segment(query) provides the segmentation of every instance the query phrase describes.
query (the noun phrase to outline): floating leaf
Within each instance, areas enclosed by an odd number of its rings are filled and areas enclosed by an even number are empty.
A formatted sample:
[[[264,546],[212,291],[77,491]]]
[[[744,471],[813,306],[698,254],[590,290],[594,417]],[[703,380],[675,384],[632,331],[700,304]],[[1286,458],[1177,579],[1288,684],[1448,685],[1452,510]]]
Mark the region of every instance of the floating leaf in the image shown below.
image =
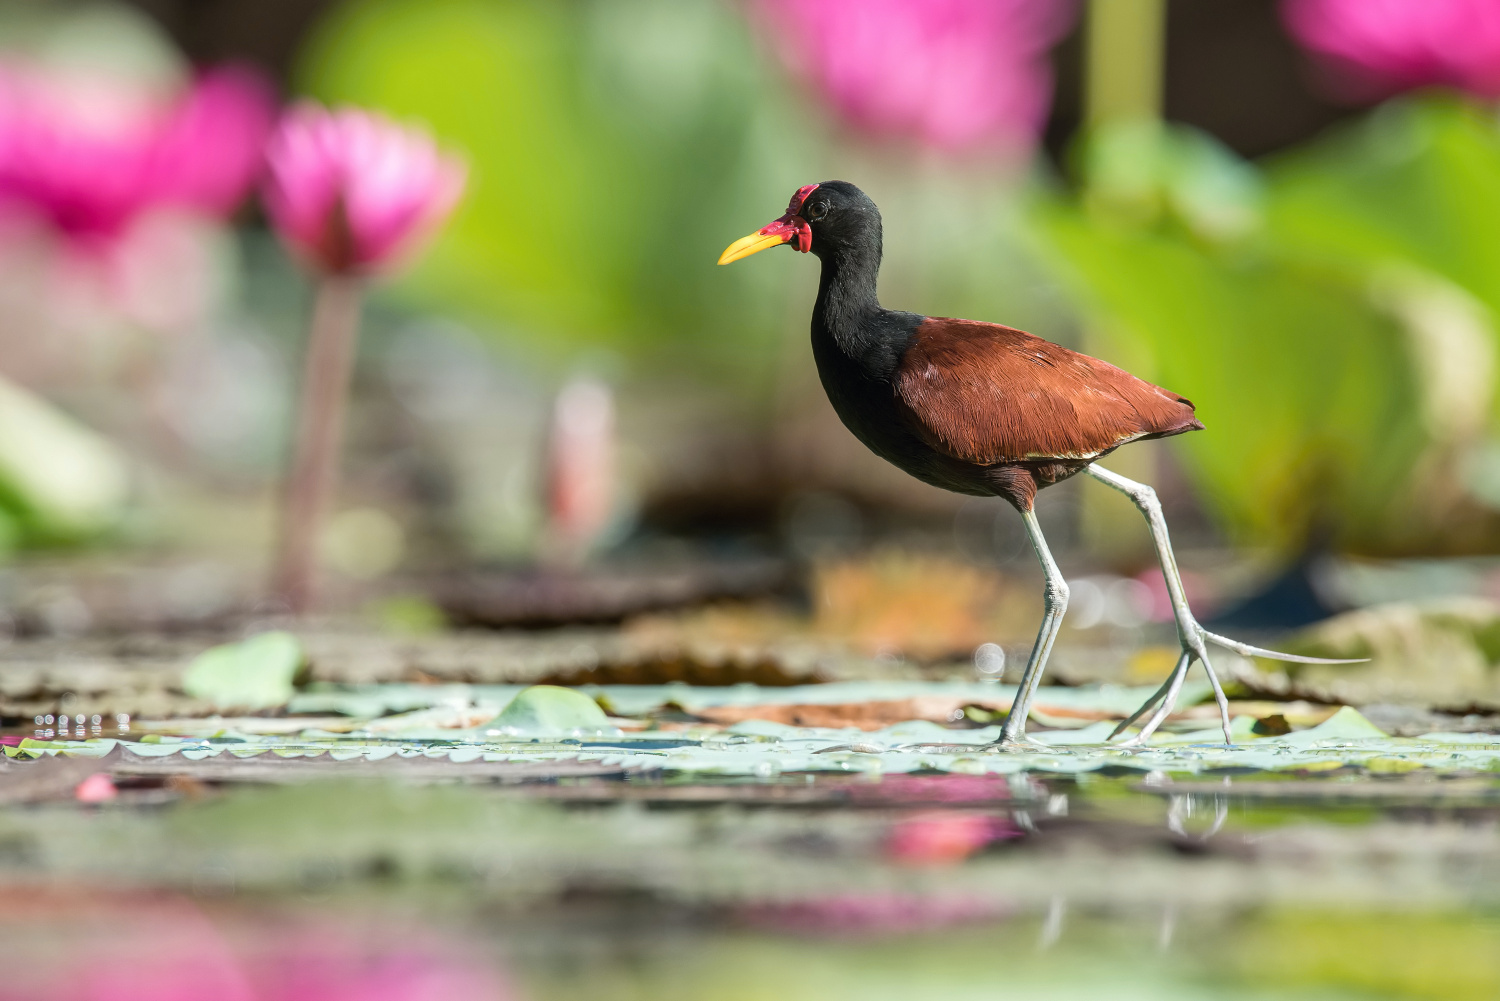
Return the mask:
[[[1273,738],[1277,743],[1303,746],[1333,741],[1338,742],[1378,739],[1387,741],[1388,735],[1376,727],[1354,708],[1345,706],[1326,721],[1310,729]]]
[[[202,699],[221,709],[265,709],[287,704],[294,692],[294,678],[303,658],[301,646],[296,637],[284,631],[272,631],[255,635],[240,642],[214,647],[199,655],[188,667],[183,677],[183,690],[193,697]]]
[[[595,732],[612,730],[604,713],[593,699],[574,689],[549,685],[535,685],[521,691],[492,722],[491,726],[504,732],[517,735],[551,735],[572,733],[576,731]]]

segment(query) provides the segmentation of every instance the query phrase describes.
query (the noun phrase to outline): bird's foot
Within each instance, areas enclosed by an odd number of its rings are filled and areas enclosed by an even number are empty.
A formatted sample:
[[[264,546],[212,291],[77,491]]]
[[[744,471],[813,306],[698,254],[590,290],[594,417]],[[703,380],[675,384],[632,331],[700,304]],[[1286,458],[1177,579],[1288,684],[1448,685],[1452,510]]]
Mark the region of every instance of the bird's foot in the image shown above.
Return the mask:
[[[1025,731],[1026,719],[1014,719],[1008,716],[1006,723],[998,739],[985,747],[990,750],[1009,751],[1031,751],[1045,749],[1050,749],[1048,745],[1028,735]]]
[[[986,749],[1000,751],[1023,751],[1050,750],[1050,746],[1024,733],[1018,736],[1003,736],[988,745],[984,745]]]
[[[1293,663],[1324,664],[1360,663],[1363,659],[1329,659],[1290,654],[1258,647],[1207,631],[1189,614],[1178,614],[1178,625],[1181,653],[1174,669],[1159,689],[1132,714],[1120,723],[1107,739],[1112,740],[1155,707],[1155,711],[1137,733],[1118,743],[1121,747],[1139,746],[1145,742],[1174,709],[1185,675],[1195,660],[1202,663],[1211,685],[1220,710],[1221,723],[1226,744],[1233,744],[1228,701],[1208,654],[1209,643],[1229,649],[1246,657],[1260,657]]]

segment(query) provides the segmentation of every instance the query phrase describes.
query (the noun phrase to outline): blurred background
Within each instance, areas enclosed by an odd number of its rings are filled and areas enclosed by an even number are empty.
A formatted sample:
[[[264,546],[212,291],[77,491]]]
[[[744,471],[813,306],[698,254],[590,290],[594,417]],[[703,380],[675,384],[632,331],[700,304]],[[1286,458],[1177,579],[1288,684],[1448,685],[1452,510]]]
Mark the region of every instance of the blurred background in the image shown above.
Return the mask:
[[[1003,1],[347,0],[339,3],[145,0],[140,3],[6,3],[0,21],[5,100],[0,112],[0,526],[14,630],[200,621],[262,602],[311,291],[256,207],[257,150],[278,104],[306,96],[422,123],[469,164],[466,197],[430,251],[366,304],[338,501],[320,542],[332,609],[380,608],[416,623],[449,619],[503,625],[623,616],[659,601],[661,567],[698,568],[692,596],[754,596],[792,578],[826,628],[873,650],[930,659],[1030,637],[1039,577],[1012,511],[922,486],[869,454],[840,426],[819,387],[806,342],[816,266],[788,252],[717,269],[718,249],[776,214],[797,185],[836,177],[858,182],[883,208],[887,254],[880,292],[887,306],[1004,322],[1111,360],[1194,400],[1208,431],[1117,453],[1113,467],[1159,486],[1201,610],[1250,629],[1296,626],[1378,599],[1499,592],[1500,480],[1494,308],[1500,301],[1500,162],[1493,15],[1320,2]],[[1071,629],[1106,628],[1116,644],[1168,613],[1142,523],[1123,501],[1073,481],[1043,494],[1039,514],[1081,588]],[[877,607],[881,610],[838,625],[839,609]]]
[[[1033,998],[1500,997],[1497,771],[1479,754],[1500,722],[1500,3],[1475,0],[0,0],[0,807],[0,997],[296,999],[989,997],[1006,987]],[[818,383],[808,345],[816,263],[787,251],[719,269],[721,248],[777,216],[798,186],[839,177],[862,186],[884,211],[886,306],[1006,323],[1104,358],[1195,401],[1206,431],[1116,452],[1109,467],[1159,488],[1196,612],[1235,637],[1374,661],[1277,673],[1222,655],[1244,733],[1336,748],[1315,763],[1167,772],[1155,753],[1089,772],[1066,754],[1030,773],[1003,774],[1006,759],[880,776],[879,745],[830,743],[822,772],[786,771],[754,750],[820,727],[901,725],[922,741],[994,724],[1009,702],[987,696],[1023,662],[1041,614],[1041,575],[1013,510],[923,486],[871,455],[839,424]],[[268,138],[301,100],[368,108],[425,130],[467,165],[464,197],[421,255],[367,285],[335,500],[316,543],[324,586],[318,615],[293,621],[270,584],[316,279],[264,201]],[[1040,495],[1038,514],[1071,584],[1072,604],[1047,680],[1074,685],[1039,724],[1095,727],[1141,696],[1101,682],[1156,683],[1177,655],[1169,605],[1140,515],[1097,483],[1070,481]],[[583,747],[571,722],[546,763],[479,740],[524,683],[583,686],[590,714],[632,727]],[[714,760],[700,772],[626,768],[614,759],[692,746]],[[1202,684],[1171,723],[1197,749],[1216,713]],[[842,703],[772,685],[846,681]]]

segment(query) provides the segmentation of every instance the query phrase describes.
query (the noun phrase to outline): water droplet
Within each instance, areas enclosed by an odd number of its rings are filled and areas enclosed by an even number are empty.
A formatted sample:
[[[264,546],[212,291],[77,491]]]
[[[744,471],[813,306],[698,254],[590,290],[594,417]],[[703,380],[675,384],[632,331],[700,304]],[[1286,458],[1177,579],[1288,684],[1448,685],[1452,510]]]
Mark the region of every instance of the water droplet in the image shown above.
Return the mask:
[[[1006,656],[1003,648],[996,644],[987,642],[976,648],[973,655],[974,664],[977,671],[982,675],[997,676],[1003,673],[1006,662]]]

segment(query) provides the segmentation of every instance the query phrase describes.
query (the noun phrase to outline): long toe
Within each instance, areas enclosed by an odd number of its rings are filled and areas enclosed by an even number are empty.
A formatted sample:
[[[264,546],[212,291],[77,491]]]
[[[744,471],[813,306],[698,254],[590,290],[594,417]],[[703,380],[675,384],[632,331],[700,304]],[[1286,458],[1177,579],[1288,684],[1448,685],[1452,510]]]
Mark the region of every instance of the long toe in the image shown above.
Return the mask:
[[[1171,685],[1170,675],[1157,690],[1132,713],[1122,720],[1106,739],[1111,741],[1127,729],[1143,716],[1150,712],[1169,690]]]
[[[1341,664],[1366,663],[1370,658],[1323,658],[1292,654],[1267,649],[1245,643],[1204,630],[1200,625],[1199,630],[1206,639],[1218,645],[1247,657],[1258,657],[1291,663],[1324,664],[1334,665]]]

